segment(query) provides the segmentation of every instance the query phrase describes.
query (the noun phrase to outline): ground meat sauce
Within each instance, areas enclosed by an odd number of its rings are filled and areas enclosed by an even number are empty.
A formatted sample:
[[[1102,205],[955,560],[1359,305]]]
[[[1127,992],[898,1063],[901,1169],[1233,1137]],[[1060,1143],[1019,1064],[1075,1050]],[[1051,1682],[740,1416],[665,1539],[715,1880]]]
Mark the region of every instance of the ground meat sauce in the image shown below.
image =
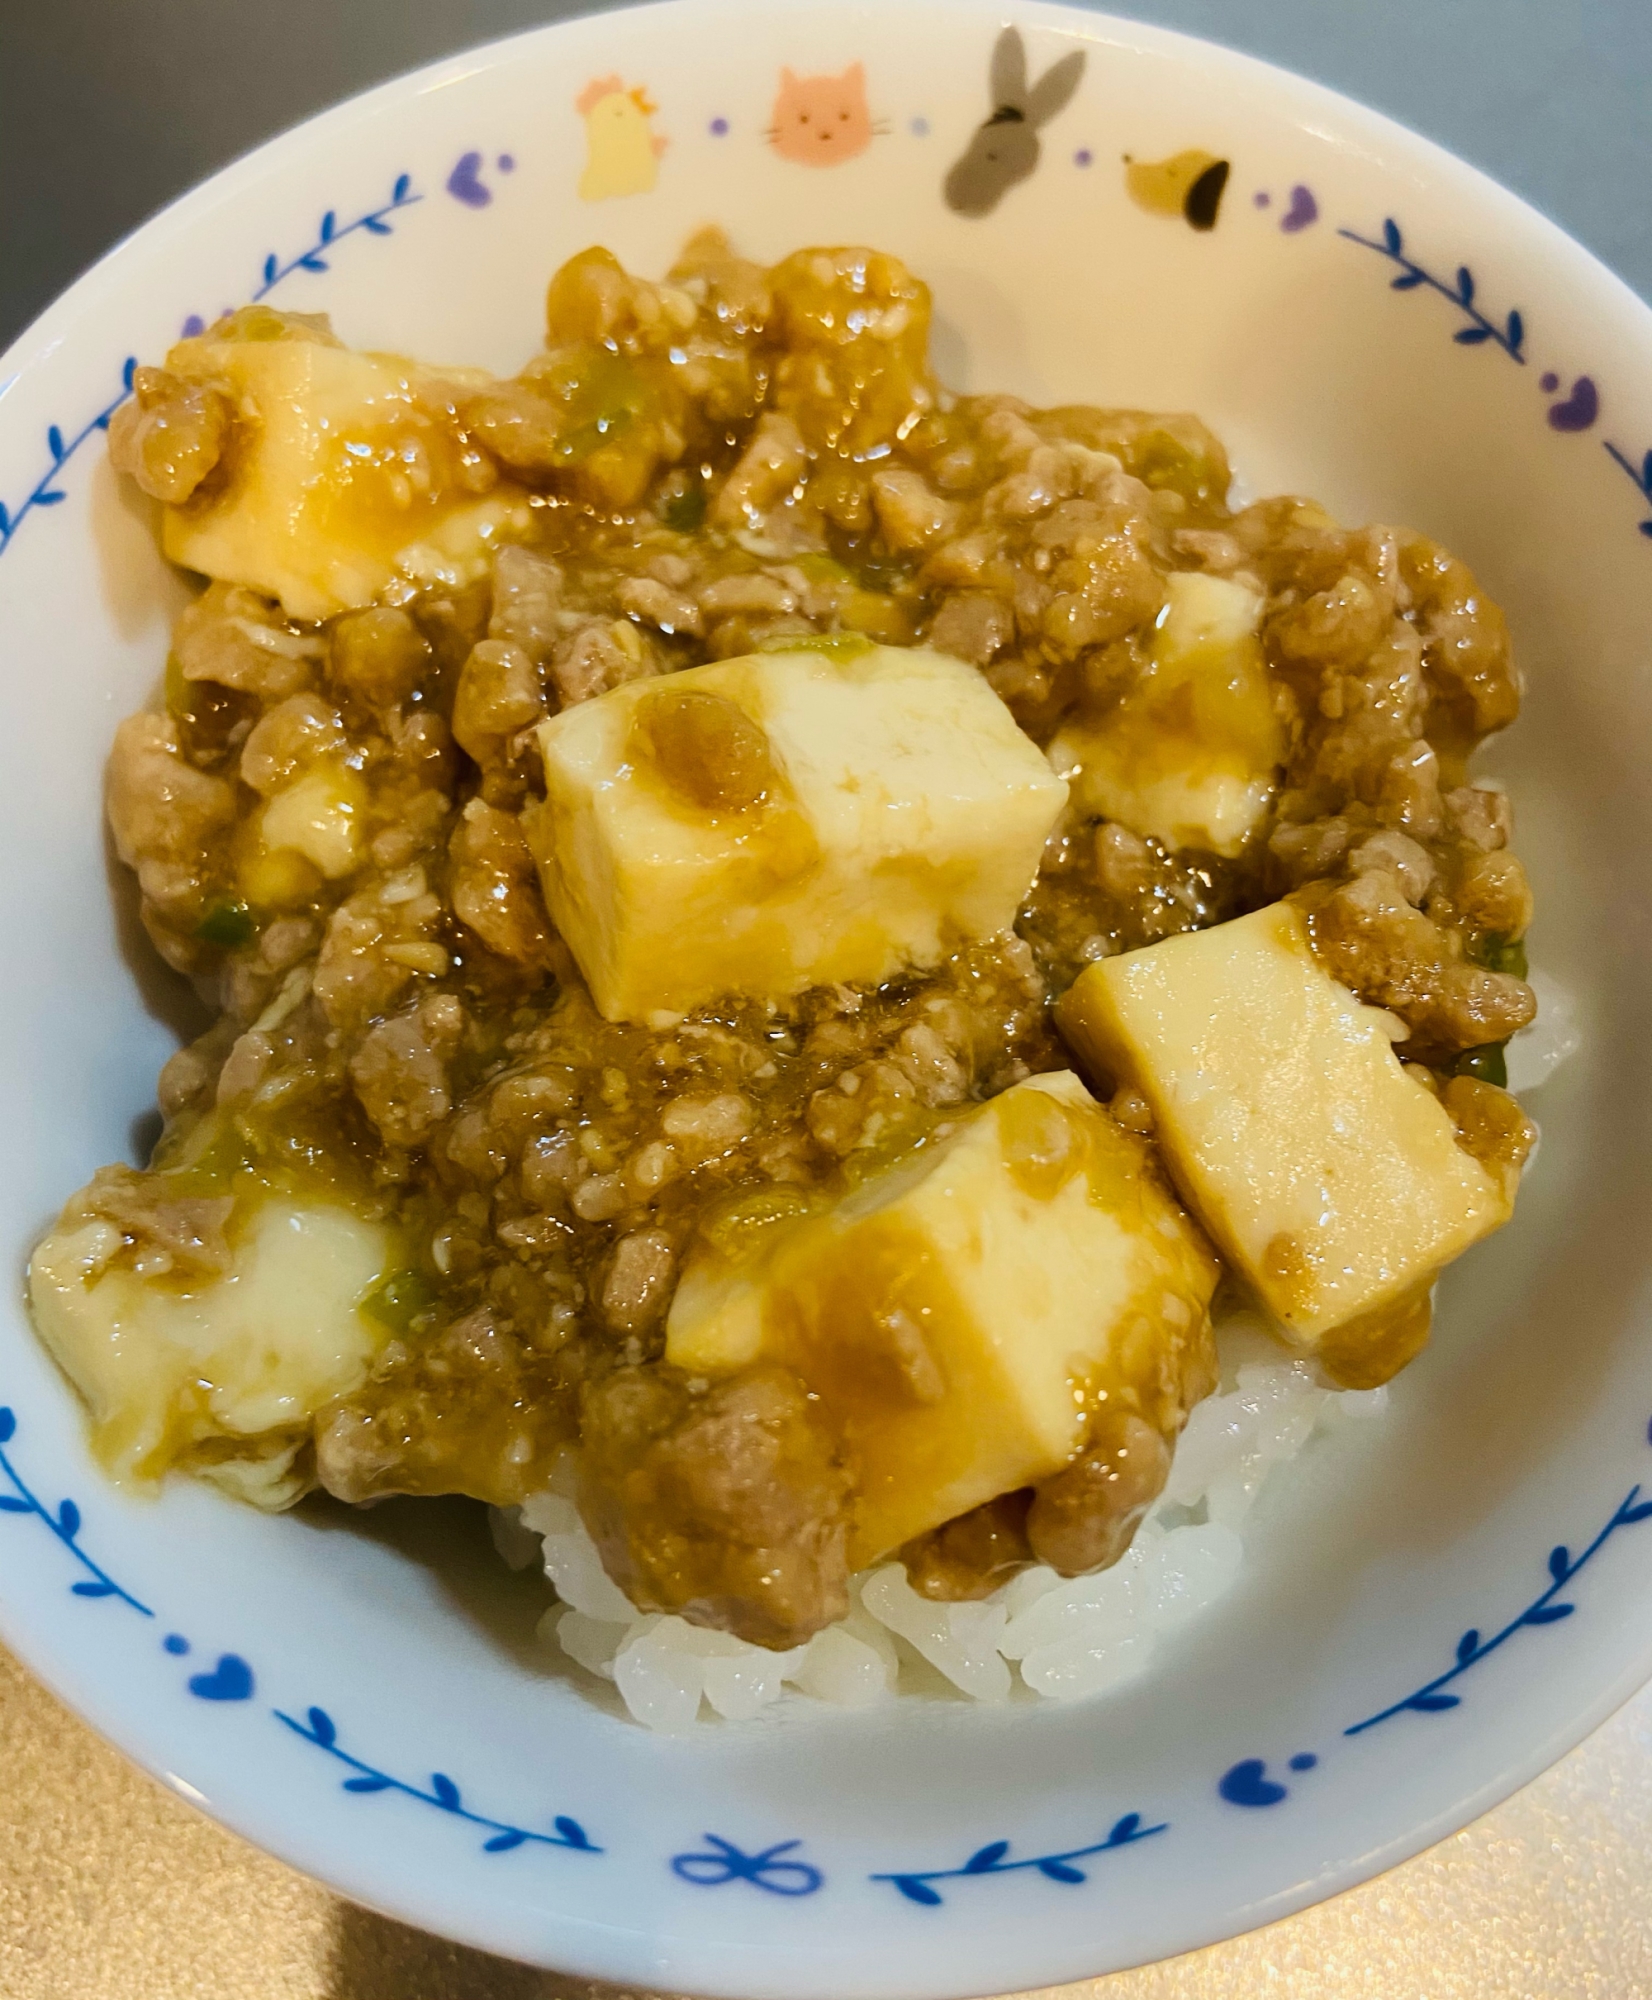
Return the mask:
[[[71,1210],[114,1223],[138,1267],[178,1278],[224,1268],[233,1211],[270,1188],[328,1192],[393,1226],[406,1258],[368,1305],[390,1335],[369,1378],[297,1439],[302,1474],[344,1500],[458,1492],[504,1506],[545,1487],[562,1447],[582,1440],[588,1517],[612,1572],[636,1600],[784,1646],[842,1613],[849,1477],[798,1380],[771,1364],[712,1387],[664,1367],[663,1320],[695,1232],[735,1232],[808,1191],[845,1189],[947,1113],[1067,1061],[1048,1006],[1087,962],[1294,896],[1327,969],[1411,1030],[1403,1052],[1437,1087],[1502,1081],[1501,1045],[1535,1013],[1520,943],[1532,910],[1503,794],[1466,776],[1476,743],[1515,718],[1519,696],[1504,620],[1460,561],[1406,529],[1342,529],[1310,501],[1277,498],[1231,513],[1224,449],[1196,419],[944,394],[928,371],[929,293],[893,257],[858,249],[804,251],[765,271],[707,232],[658,286],[587,250],[550,283],[548,348],[515,379],[451,392],[446,446],[478,494],[505,477],[531,492],[533,530],[466,588],[394,586],[375,607],[305,626],[250,589],[215,582],[178,620],[161,708],[122,723],[109,769],[108,815],[156,948],[212,1002],[217,1023],[161,1073],[164,1131],[150,1170],[106,1169]],[[1071,815],[1057,828],[1015,931],[876,990],[818,989],[781,1008],[733,997],[659,1030],[600,1019],[547,916],[520,820],[542,790],[534,725],[619,683],[797,640],[848,634],[942,649],[976,667],[1040,746],[1069,718],[1101,721],[1131,696],[1177,569],[1250,579],[1267,594],[1261,639],[1285,760],[1266,823],[1236,859],[1170,849],[1119,824]],[[1139,1439],[1109,1435],[1038,1493],[1006,1496],[908,1551],[914,1582],[936,1596],[978,1595],[1034,1554],[1070,1572],[1116,1560],[1165,1477],[1167,1440],[1132,1417]],[[210,488],[237,446],[234,408],[214,389],[145,368],[111,430],[116,465],[173,505]],[[644,714],[657,764],[713,806],[763,796],[763,751],[702,696]],[[307,837],[275,846],[264,822],[306,772]],[[215,336],[326,338],[325,330],[256,309]],[[1520,1136],[1465,1096],[1463,1115],[1491,1148]],[[1121,1092],[1119,1122],[1147,1130],[1146,1105]]]

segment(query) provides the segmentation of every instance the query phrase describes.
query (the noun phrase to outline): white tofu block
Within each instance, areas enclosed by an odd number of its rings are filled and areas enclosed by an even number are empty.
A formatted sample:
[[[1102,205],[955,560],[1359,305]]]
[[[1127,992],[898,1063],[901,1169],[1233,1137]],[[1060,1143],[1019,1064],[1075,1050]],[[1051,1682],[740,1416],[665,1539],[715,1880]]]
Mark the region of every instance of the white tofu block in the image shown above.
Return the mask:
[[[687,1267],[668,1317],[666,1359],[694,1374],[719,1376],[767,1356],[796,1369],[840,1427],[858,1487],[849,1558],[856,1569],[992,1497],[1054,1474],[1084,1445],[1088,1413],[1102,1406],[1135,1410],[1171,1433],[1180,1425],[1186,1386],[1213,1374],[1207,1309],[1218,1268],[1202,1237],[1158,1179],[1148,1145],[1116,1124],[1070,1071],[1034,1077],[968,1114],[831,1206],[764,1226],[726,1219]]]
[[[1118,705],[1095,718],[1073,718],[1058,733],[1048,750],[1052,766],[1072,783],[1075,805],[1175,849],[1192,848],[1232,858],[1240,853],[1266,817],[1285,751],[1284,730],[1257,633],[1265,600],[1247,585],[1199,573],[1174,573],[1169,579],[1167,604],[1142,677]]]
[[[245,585],[278,599],[290,617],[314,621],[373,603],[393,579],[460,585],[485,572],[494,546],[526,531],[532,520],[525,493],[503,481],[481,497],[460,482],[460,447],[446,410],[443,383],[462,379],[457,372],[442,378],[395,357],[359,353],[323,340],[306,337],[202,339],[183,341],[168,356],[167,368],[185,379],[210,383],[229,397],[238,418],[224,464],[189,501],[163,511],[163,547],[169,559],[214,578]]]
[[[1419,1298],[1440,1268],[1509,1218],[1518,1181],[1518,1166],[1501,1171],[1464,1149],[1445,1104],[1402,1068],[1391,1039],[1392,1017],[1366,1006],[1319,967],[1298,911],[1283,902],[1205,931],[1180,936],[1088,967],[1058,1005],[1058,1025],[1088,1070],[1137,1087],[1153,1107],[1156,1140],[1189,1205],[1234,1267],[1302,1346],[1340,1351],[1349,1327]]]
[[[139,1274],[115,1259],[124,1240],[111,1223],[96,1219],[57,1229],[36,1247],[29,1269],[29,1295],[37,1330],[89,1406],[98,1454],[116,1477],[156,1479],[179,1454],[209,1439],[246,1441],[302,1425],[331,1399],[357,1388],[390,1329],[358,1308],[391,1261],[391,1232],[343,1209],[267,1199],[233,1243],[231,1270],[193,1287]],[[278,1504],[297,1495],[265,1487],[242,1496]]]
[[[978,672],[941,654],[864,644],[755,654],[615,688],[540,725],[548,799],[527,825],[550,909],[605,1017],[622,1020],[677,1014],[728,991],[777,999],[827,981],[876,983],[905,968],[932,966],[964,942],[1008,928],[1036,873],[1044,840],[1066,801],[1066,790]]]

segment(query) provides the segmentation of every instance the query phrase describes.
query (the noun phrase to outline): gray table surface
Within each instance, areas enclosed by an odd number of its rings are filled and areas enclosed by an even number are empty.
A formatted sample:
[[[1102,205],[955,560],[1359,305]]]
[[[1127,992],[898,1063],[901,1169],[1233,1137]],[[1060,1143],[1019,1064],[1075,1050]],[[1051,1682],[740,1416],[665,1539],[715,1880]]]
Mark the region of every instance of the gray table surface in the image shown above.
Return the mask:
[[[597,2000],[586,1983],[527,1973],[352,1909],[205,1823],[122,1764],[0,1655],[0,1986],[4,2000]],[[105,248],[176,194],[272,133],[376,81],[454,50],[577,10],[557,0],[0,0],[0,348]],[[1249,1939],[1041,2000],[1560,2000],[1637,2000],[1652,1993],[1652,1690],[1558,1768],[1477,1826],[1367,1887]],[[1649,297],[1652,293],[1652,0],[1131,0],[1121,9],[1241,47],[1333,85],[1439,140],[1535,202]]]

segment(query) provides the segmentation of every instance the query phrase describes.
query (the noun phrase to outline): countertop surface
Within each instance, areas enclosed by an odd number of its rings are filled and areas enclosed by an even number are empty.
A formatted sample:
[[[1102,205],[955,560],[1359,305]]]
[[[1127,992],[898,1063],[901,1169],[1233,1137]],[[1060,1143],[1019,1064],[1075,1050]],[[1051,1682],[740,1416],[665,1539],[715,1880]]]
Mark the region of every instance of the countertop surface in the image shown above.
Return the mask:
[[[0,1995],[5,2000],[588,2000],[602,1989],[507,1965],[355,1909],[218,1829],[134,1771],[0,1654]],[[546,0],[38,0],[0,0],[0,346],[108,246],[174,195],[270,134],[355,91],[442,54],[577,10]],[[1652,1993],[1652,1698],[1648,1690],[1553,1771],[1476,1825],[1366,1887],[1244,1940],[1062,1992],[1073,2000],[1638,2000]],[[1235,45],[1332,84],[1440,141],[1533,201],[1648,296],[1652,280],[1652,5],[1646,0],[1139,0],[1121,10]]]

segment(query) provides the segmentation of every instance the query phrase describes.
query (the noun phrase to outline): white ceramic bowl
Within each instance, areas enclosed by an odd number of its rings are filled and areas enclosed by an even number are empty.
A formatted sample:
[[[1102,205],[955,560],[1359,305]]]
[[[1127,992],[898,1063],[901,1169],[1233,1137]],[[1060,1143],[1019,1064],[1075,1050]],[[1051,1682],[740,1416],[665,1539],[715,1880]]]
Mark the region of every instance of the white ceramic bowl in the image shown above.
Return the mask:
[[[332,315],[349,341],[514,369],[536,344],[550,267],[592,239],[657,273],[692,226],[716,218],[761,257],[815,240],[867,239],[898,252],[935,286],[940,369],[954,386],[1200,411],[1231,444],[1246,488],[1312,492],[1348,518],[1409,521],[1459,549],[1509,611],[1531,688],[1526,718],[1487,766],[1514,786],[1539,900],[1537,956],[1578,994],[1585,1050],[1538,1098],[1545,1136],[1514,1226],[1450,1274],[1433,1347],[1395,1386],[1392,1419],[1337,1454],[1309,1455],[1262,1505],[1243,1585],[1119,1694],[1066,1708],[945,1704],[652,1738],[545,1663],[527,1639],[543,1597],[496,1569],[469,1513],[264,1519],[184,1483],[150,1504],[111,1491],[87,1456],[77,1409],[11,1301],[0,1332],[0,1634],[59,1694],[168,1784],[250,1838],[363,1902],[495,1951],[595,1976],[762,1999],[979,1993],[1065,1980],[1182,1950],[1279,1916],[1381,1870],[1490,1806],[1594,1727],[1652,1667],[1652,1528],[1638,1526],[1639,1483],[1652,1485],[1647,856],[1651,852],[1652,316],[1574,243],[1475,172],[1373,115],[1270,68],[1170,34],[1025,0],[685,1],[551,27],[389,85],[266,146],[150,223],[69,292],[0,364],[0,643],[11,715],[0,741],[4,927],[14,954],[2,1001],[0,1226],[16,1260],[68,1190],[128,1147],[170,1043],[164,996],[116,896],[99,818],[100,769],[116,718],[150,694],[179,590],[99,447],[129,356],[157,358],[186,322],[255,296]],[[1078,94],[1041,131],[1039,166],[981,217],[950,210],[942,182],[989,111],[989,54],[1004,19],[1020,23],[1035,80],[1068,49],[1084,52]],[[780,70],[833,75],[860,61],[877,136],[828,170],[782,158],[765,139]],[[1232,163],[1213,230],[1135,207],[1120,164],[1194,146]],[[591,143],[576,98],[614,74],[649,100]]]

